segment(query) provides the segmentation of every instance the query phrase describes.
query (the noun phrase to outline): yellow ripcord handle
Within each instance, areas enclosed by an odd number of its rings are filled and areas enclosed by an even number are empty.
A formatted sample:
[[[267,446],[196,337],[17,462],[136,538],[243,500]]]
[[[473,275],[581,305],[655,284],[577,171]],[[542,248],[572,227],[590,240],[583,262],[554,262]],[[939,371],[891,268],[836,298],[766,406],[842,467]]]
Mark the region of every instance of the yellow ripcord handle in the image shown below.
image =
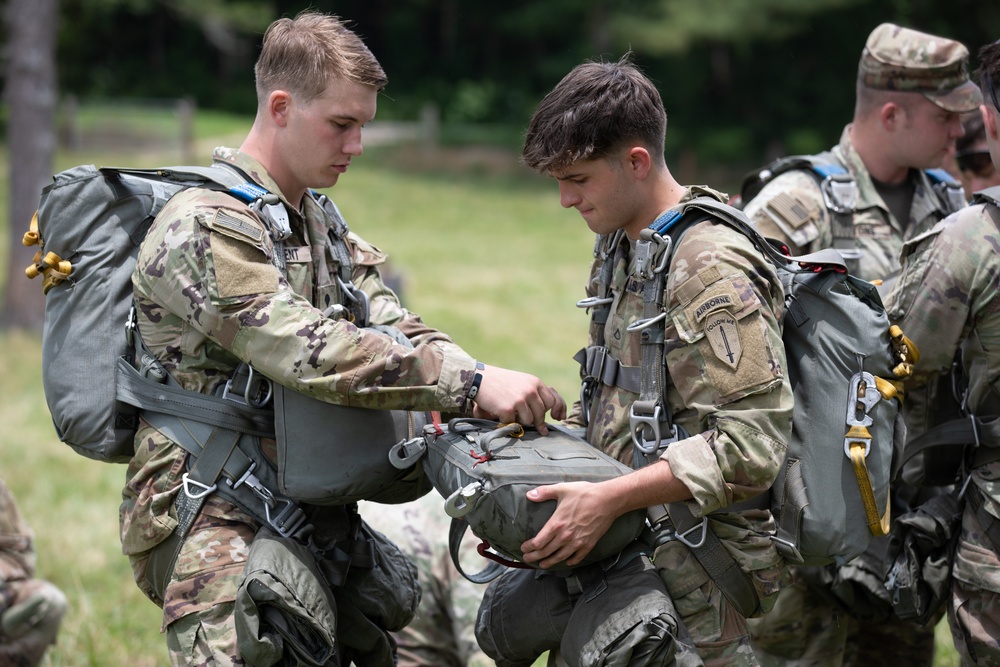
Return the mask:
[[[857,438],[857,440],[850,443],[850,454],[863,504],[869,529],[874,536],[881,536],[889,534],[890,524],[890,515],[889,490],[888,488],[884,514],[880,516],[878,511],[877,502],[866,463],[865,451],[866,447],[865,442],[871,439],[867,428],[860,426],[852,426],[847,435],[848,438]]]
[[[34,256],[31,264],[25,270],[26,277],[31,279],[43,274],[43,294],[47,294],[50,289],[68,279],[73,269],[71,262],[63,259],[53,252],[42,254],[44,243],[38,231],[38,214],[36,210],[29,224],[29,231],[22,236],[22,244],[27,247],[37,246],[39,247]]]

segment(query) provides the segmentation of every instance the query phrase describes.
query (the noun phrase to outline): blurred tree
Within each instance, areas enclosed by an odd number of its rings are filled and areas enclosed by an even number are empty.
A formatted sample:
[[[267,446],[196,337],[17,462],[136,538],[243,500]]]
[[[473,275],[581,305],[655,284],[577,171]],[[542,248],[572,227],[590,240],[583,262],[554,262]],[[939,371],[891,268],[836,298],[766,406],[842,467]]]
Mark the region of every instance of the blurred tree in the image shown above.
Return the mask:
[[[40,284],[25,279],[24,268],[30,264],[35,249],[22,246],[21,239],[38,204],[40,191],[51,178],[55,146],[54,118],[57,94],[56,81],[56,27],[58,23],[58,0],[8,0],[3,13],[6,39],[3,52],[6,68],[5,73],[4,100],[7,106],[7,135],[10,191],[8,215],[9,256],[3,305],[0,311],[0,326],[6,329],[15,328],[41,330],[43,306]]]

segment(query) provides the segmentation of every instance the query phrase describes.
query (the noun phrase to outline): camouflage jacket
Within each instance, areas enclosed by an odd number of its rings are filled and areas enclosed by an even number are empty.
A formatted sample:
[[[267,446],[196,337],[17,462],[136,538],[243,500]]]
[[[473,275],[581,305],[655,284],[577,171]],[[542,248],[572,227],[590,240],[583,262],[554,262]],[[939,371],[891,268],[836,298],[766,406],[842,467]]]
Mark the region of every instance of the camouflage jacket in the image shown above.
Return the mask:
[[[429,410],[461,408],[475,376],[475,361],[444,334],[425,325],[420,318],[404,309],[392,291],[383,284],[378,270],[386,255],[351,232],[346,242],[354,264],[352,282],[370,297],[371,324],[395,325],[415,343],[413,349],[401,346],[387,336],[361,329],[345,319],[324,318],[322,310],[342,299],[330,239],[331,220],[310,196],[304,198],[302,211],[282,198],[290,218],[292,236],[284,242],[287,278],[271,263],[275,249],[263,220],[232,195],[194,188],[172,198],[156,218],[141,247],[133,280],[139,330],[147,347],[184,388],[208,394],[225,381],[242,360],[280,384],[330,403],[372,408]],[[141,556],[166,538],[177,524],[171,506],[180,486],[186,455],[180,447],[150,427],[141,425],[136,437],[136,453],[129,465],[120,513],[122,549],[129,556]],[[235,164],[273,194],[281,192],[259,163],[234,149],[217,149],[214,158]],[[253,524],[253,520],[235,507],[210,499],[203,512],[222,512],[222,518]]]
[[[930,179],[924,172],[914,169],[910,172],[915,186],[909,220],[900,221],[893,216],[876,190],[868,171],[853,145],[849,125],[843,131],[839,144],[830,153],[838,164],[846,168],[853,177],[857,187],[858,201],[852,217],[854,245],[862,254],[856,275],[865,280],[887,279],[897,274],[900,266],[899,257],[904,241],[925,232],[952,211],[933,189]],[[763,235],[786,242],[795,254],[802,254],[834,246],[832,214],[826,206],[816,177],[804,170],[793,170],[780,175],[764,187],[758,195],[745,204],[744,210]]]
[[[1000,271],[1000,209],[992,205],[978,204],[961,210],[904,246],[902,275],[887,298],[886,303],[890,319],[899,325],[920,349],[920,360],[908,385],[917,386],[948,370],[958,349],[962,347],[964,368],[969,379],[969,404],[974,411],[989,394],[1000,389],[1000,288],[996,278]],[[987,590],[997,591],[996,574],[975,549],[959,545],[953,572],[957,578]],[[986,510],[1000,518],[1000,462],[994,462],[972,471],[972,481],[984,495]]]
[[[33,544],[33,535],[24,520],[14,497],[4,480],[0,477],[0,586],[9,581],[17,581],[29,579],[35,575],[36,557]]]
[[[701,222],[688,229],[673,255],[666,286],[668,297],[665,358],[669,377],[667,400],[674,420],[693,435],[669,446],[663,454],[675,475],[692,491],[695,515],[711,514],[717,534],[741,559],[745,569],[754,570],[777,566],[781,561],[768,536],[774,530],[770,512],[759,510],[726,514],[725,507],[765,492],[774,480],[784,458],[791,427],[793,400],[790,385],[784,372],[785,356],[780,327],[784,296],[777,275],[746,237],[721,223]],[[609,354],[626,367],[641,366],[640,332],[626,332],[628,326],[643,317],[643,282],[634,276],[635,244],[624,236],[608,257],[614,264],[612,312],[602,331]],[[633,464],[628,410],[639,395],[624,388],[598,384],[590,404],[589,420],[585,420],[581,403],[577,401],[567,421],[571,427],[587,426],[588,441],[626,464]],[[727,313],[736,323],[742,354],[733,365],[727,362],[706,334],[707,324]],[[586,293],[597,295],[601,263],[599,258],[593,265]],[[688,188],[682,201],[700,195],[723,196],[703,188]],[[598,341],[593,324],[588,345]]]

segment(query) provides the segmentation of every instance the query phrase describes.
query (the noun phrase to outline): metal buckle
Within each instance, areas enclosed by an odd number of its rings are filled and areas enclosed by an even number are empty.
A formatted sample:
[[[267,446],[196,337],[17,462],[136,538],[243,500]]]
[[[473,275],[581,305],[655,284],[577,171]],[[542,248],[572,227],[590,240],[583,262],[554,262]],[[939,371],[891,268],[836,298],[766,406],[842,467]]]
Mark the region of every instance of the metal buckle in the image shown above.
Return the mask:
[[[450,516],[454,518],[462,518],[471,511],[482,492],[482,484],[478,482],[473,482],[459,489],[458,489],[447,498],[444,505],[445,512]]]
[[[182,476],[182,481],[183,491],[186,496],[194,500],[200,499],[208,495],[217,489],[217,484],[213,484],[209,486],[197,481],[190,477],[189,473],[185,472]],[[198,487],[202,490],[196,493],[191,491],[192,487]]]
[[[242,475],[234,482],[229,482],[231,488],[236,489],[245,484],[259,499],[263,501],[266,507],[274,507],[277,503],[274,495],[253,473],[258,463],[254,461]]]
[[[135,333],[137,329],[137,311],[134,302],[130,307],[125,326],[125,335],[127,344],[129,348],[134,348]]]
[[[636,262],[636,274],[640,279],[649,280],[666,269],[669,260],[672,241],[670,236],[664,237],[648,229],[641,231],[640,239],[636,244],[635,254]]]
[[[675,530],[676,539],[686,545],[690,548],[695,549],[699,548],[704,545],[707,538],[708,526],[708,521],[707,517],[703,517],[700,523],[687,530],[682,533]],[[691,532],[701,529],[701,534],[698,540],[694,542],[690,541],[687,537]]]
[[[825,204],[828,209],[840,214],[853,213],[857,205],[858,193],[856,182],[850,174],[832,174],[824,178],[820,185]]]
[[[667,312],[662,312],[655,317],[640,319],[626,327],[627,332],[632,333],[647,328],[660,321],[665,320],[667,316]]]
[[[242,394],[236,394],[233,383],[234,377],[230,377],[223,389],[222,398],[237,403],[241,403],[248,406],[259,409],[264,407],[269,404],[273,396],[273,387],[270,380],[262,375],[258,381],[256,395],[251,399],[251,391],[255,384],[254,378],[255,372],[252,366],[247,365],[248,371],[246,384]],[[261,393],[260,388],[265,388],[263,399],[260,397]]]
[[[388,456],[390,462],[392,466],[400,470],[405,470],[411,467],[423,456],[427,449],[426,443],[423,437],[416,437],[408,440],[404,439],[392,446],[389,451]]]
[[[851,377],[847,404],[846,423],[851,428],[845,437],[844,446],[845,456],[851,458],[850,450],[852,444],[865,444],[865,457],[869,456],[872,439],[866,428],[873,424],[873,417],[869,414],[872,409],[881,399],[881,395],[877,388],[874,377],[866,371],[860,371]],[[864,394],[860,392],[864,382]],[[856,435],[850,435],[853,430]],[[862,437],[861,432],[867,434]]]
[[[594,296],[576,301],[576,307],[588,310],[588,309],[610,304],[615,299],[612,297],[600,297]]]
[[[288,499],[279,499],[283,505],[282,510],[275,515],[271,515],[270,507],[265,503],[265,516],[268,523],[277,533],[283,537],[288,538],[292,537],[299,529],[306,520],[304,511],[295,503]]]

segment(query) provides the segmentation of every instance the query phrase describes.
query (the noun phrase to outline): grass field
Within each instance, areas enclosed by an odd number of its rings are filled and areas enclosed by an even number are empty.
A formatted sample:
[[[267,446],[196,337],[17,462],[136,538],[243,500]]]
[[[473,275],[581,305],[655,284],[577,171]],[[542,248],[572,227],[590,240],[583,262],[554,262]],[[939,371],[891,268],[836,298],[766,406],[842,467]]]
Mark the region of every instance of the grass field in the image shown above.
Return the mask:
[[[569,402],[577,390],[577,368],[571,357],[584,341],[588,318],[575,306],[587,274],[593,238],[577,214],[559,208],[554,184],[515,169],[513,155],[454,150],[428,155],[377,150],[363,156],[331,193],[353,230],[390,253],[392,271],[401,278],[403,300],[430,324],[451,333],[470,353],[486,362],[536,373],[558,389]],[[106,465],[81,458],[56,440],[46,409],[40,381],[40,340],[35,334],[2,333],[0,341],[0,473],[11,486],[36,534],[40,574],[65,590],[71,605],[58,644],[45,659],[47,665],[72,667],[129,665],[135,667],[168,665],[163,637],[158,634],[160,611],[137,591],[119,545],[117,513],[125,466]],[[147,153],[140,155],[60,154],[57,168],[83,163],[147,166],[176,163],[176,155]],[[242,127],[211,116],[211,131],[199,130],[201,161],[207,161],[212,144],[238,142]],[[937,666],[958,665],[946,626],[940,626]],[[5,257],[6,230],[1,230],[0,258]]]

